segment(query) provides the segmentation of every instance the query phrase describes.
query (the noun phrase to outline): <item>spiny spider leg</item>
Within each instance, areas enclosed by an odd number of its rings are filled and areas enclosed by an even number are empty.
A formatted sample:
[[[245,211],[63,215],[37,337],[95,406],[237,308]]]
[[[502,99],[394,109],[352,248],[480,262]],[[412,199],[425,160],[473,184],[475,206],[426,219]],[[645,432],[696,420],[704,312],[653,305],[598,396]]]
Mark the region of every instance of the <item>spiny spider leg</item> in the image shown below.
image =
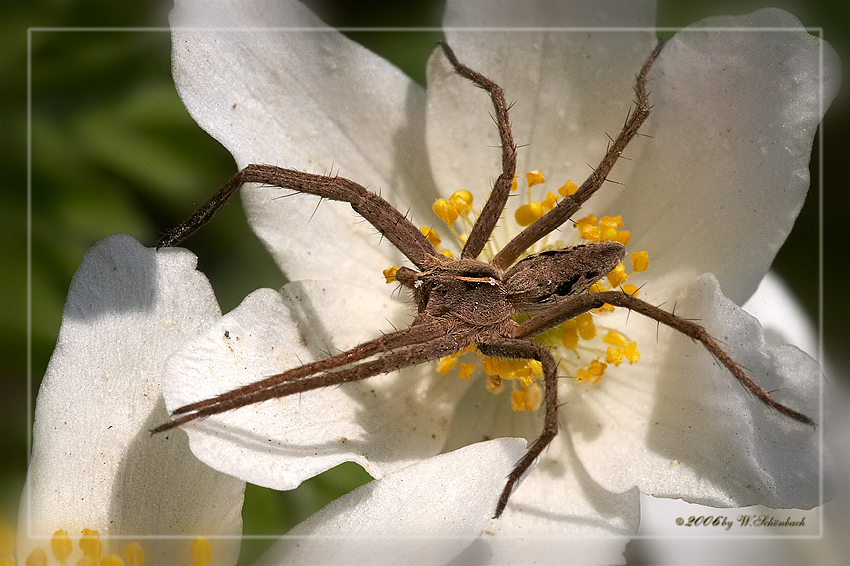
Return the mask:
[[[691,321],[675,315],[622,291],[605,291],[567,297],[562,304],[557,305],[522,323],[515,329],[514,337],[529,339],[583,313],[607,304],[632,310],[659,322],[684,334],[702,343],[707,350],[730,371],[741,384],[767,406],[801,423],[815,426],[815,422],[809,417],[777,401],[753,380],[721,347],[705,328]]]
[[[647,75],[663,46],[663,42],[659,42],[644,64],[637,78],[636,89],[636,108],[627,119],[621,132],[613,142],[597,167],[574,194],[563,199],[549,212],[521,232],[499,251],[490,263],[503,269],[508,267],[528,248],[571,218],[580,208],[604,183],[609,173],[628,144],[633,138],[650,113],[651,108],[646,87]]]
[[[457,73],[489,93],[495,110],[495,117],[501,139],[502,155],[502,170],[481,213],[472,228],[462,251],[462,257],[475,259],[481,252],[499,219],[507,201],[515,173],[517,150],[513,138],[508,114],[509,108],[506,102],[503,89],[493,81],[459,62],[451,48],[445,43],[440,43],[447,58]]]
[[[445,256],[438,254],[431,243],[407,218],[380,196],[349,180],[339,177],[324,176],[268,165],[250,164],[241,170],[188,220],[167,233],[158,243],[157,248],[174,246],[208,222],[225,201],[246,183],[259,183],[316,195],[327,199],[349,203],[354,210],[371,224],[414,264],[421,269],[428,269],[446,261]]]
[[[417,343],[422,343],[446,335],[445,328],[437,323],[415,325],[408,328],[392,332],[330,357],[306,364],[229,391],[212,398],[185,405],[172,411],[173,415],[184,414],[225,401],[238,398],[262,390],[268,389],[280,383],[304,378],[317,373],[327,371],[362,360],[373,355]]]
[[[545,413],[543,430],[538,438],[529,446],[527,451],[515,465],[508,478],[497,505],[494,518],[498,518],[502,513],[516,484],[529,468],[534,461],[558,433],[558,401],[557,364],[550,352],[542,345],[526,340],[506,338],[498,342],[486,344],[477,344],[478,349],[485,355],[517,359],[534,359],[541,362],[544,376],[544,399]]]
[[[152,430],[151,434],[165,431],[194,420],[268,400],[305,392],[316,389],[365,379],[383,373],[387,373],[440,358],[468,346],[472,342],[468,338],[449,335],[443,331],[441,337],[422,342],[410,344],[385,353],[375,360],[363,361],[344,368],[320,373],[299,379],[289,379],[288,373],[299,373],[304,366],[298,367],[278,375],[279,382],[272,386],[243,394],[232,396],[226,394],[216,402],[205,406],[193,412],[183,414]]]

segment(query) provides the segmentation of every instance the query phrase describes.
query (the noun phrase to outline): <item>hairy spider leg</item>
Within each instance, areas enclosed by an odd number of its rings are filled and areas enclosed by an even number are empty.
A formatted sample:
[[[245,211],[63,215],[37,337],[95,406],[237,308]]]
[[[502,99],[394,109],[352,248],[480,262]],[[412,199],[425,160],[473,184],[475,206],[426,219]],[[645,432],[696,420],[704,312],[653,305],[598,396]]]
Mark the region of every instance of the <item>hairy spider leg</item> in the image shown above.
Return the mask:
[[[202,402],[202,406],[193,412],[183,413],[150,432],[157,433],[176,427],[191,421],[275,398],[283,397],[325,387],[366,379],[382,373],[387,373],[440,358],[455,352],[473,343],[470,337],[449,335],[443,329],[440,336],[424,341],[407,344],[385,352],[378,358],[353,364],[349,367],[327,371],[318,372],[312,371],[308,377],[291,378],[291,375],[300,375],[302,370],[310,365],[301,366],[272,377],[276,382],[265,387],[233,395],[238,389],[218,397],[211,399],[212,403]],[[245,387],[251,389],[251,385]]]
[[[541,362],[544,376],[544,400],[545,412],[543,429],[539,437],[528,447],[527,451],[515,465],[508,477],[496,507],[494,518],[498,518],[502,513],[517,483],[528,470],[535,460],[558,433],[558,397],[557,364],[552,355],[544,346],[527,340],[506,338],[497,342],[482,344],[477,344],[478,349],[485,355],[503,358],[524,359],[533,359]]]
[[[563,302],[524,322],[515,328],[514,337],[529,339],[583,313],[607,304],[629,309],[661,323],[703,344],[708,351],[729,370],[732,375],[749,391],[767,406],[794,420],[809,425],[815,426],[815,422],[809,417],[777,401],[753,380],[722,348],[705,328],[691,321],[675,315],[625,292],[619,291],[604,291],[566,297]]]
[[[421,269],[428,269],[448,260],[442,254],[438,254],[431,243],[407,218],[380,196],[347,179],[313,174],[269,165],[251,164],[241,170],[188,220],[167,233],[158,243],[157,248],[174,246],[208,222],[225,201],[246,183],[258,183],[315,195],[331,200],[349,203],[354,210],[371,224],[415,265]]]
[[[649,71],[662,49],[664,42],[659,42],[646,61],[636,79],[636,108],[628,117],[620,133],[610,146],[599,164],[575,193],[564,198],[550,211],[522,231],[500,250],[492,260],[490,264],[504,269],[513,263],[526,249],[570,219],[591,196],[602,186],[611,170],[628,144],[634,137],[651,112],[646,84]]]
[[[501,140],[502,156],[502,172],[497,179],[485,205],[469,234],[461,254],[463,258],[476,259],[485,245],[497,223],[507,201],[516,170],[517,149],[512,134],[509,117],[509,106],[506,102],[503,89],[493,81],[459,62],[451,48],[445,43],[440,43],[444,53],[456,72],[490,94],[495,112],[495,119]]]

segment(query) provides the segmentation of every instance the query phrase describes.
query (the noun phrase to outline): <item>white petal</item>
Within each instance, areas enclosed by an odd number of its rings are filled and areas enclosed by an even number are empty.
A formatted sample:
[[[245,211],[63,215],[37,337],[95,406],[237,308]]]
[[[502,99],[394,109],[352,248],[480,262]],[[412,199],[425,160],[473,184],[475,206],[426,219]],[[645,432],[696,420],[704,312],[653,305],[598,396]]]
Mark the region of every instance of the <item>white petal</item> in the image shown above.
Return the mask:
[[[520,439],[501,439],[475,444],[453,452],[428,459],[369,483],[336,500],[293,529],[259,560],[259,564],[446,564],[480,534],[492,515],[504,485],[504,479],[525,450],[525,442]]]
[[[742,307],[746,311],[756,317],[760,322],[764,329],[766,341],[776,345],[787,344],[795,346],[813,358],[817,358],[817,338],[811,321],[801,306],[795,299],[788,286],[771,270],[760,283],[755,293]]]
[[[695,274],[710,272],[716,275],[726,295],[740,304],[754,291],[796,218],[809,186],[808,164],[816,128],[837,87],[839,67],[834,51],[822,41],[808,34],[793,16],[772,8],[741,17],[711,18],[678,33],[664,48],[654,69],[650,97],[654,108],[643,132],[653,137],[645,147],[617,207],[633,234],[631,249],[649,251],[654,278],[673,271],[688,270]],[[705,31],[714,26],[729,28],[771,28]]]
[[[554,192],[570,178],[579,185],[604,155],[608,141],[606,133],[616,136],[633,103],[635,76],[656,43],[652,30],[632,31],[580,31],[581,27],[651,26],[654,16],[654,2],[597,2],[592,6],[575,2],[489,2],[476,11],[481,2],[458,1],[447,4],[446,39],[463,63],[498,83],[504,90],[508,104],[514,103],[510,112],[514,140],[519,146],[517,171],[522,181],[523,173],[542,168],[548,190]],[[433,175],[444,195],[458,189],[468,189],[483,199],[501,169],[498,131],[491,117],[494,110],[487,94],[453,72],[439,48],[428,62],[428,120],[427,137]],[[492,27],[542,26],[552,31],[463,31],[450,26],[480,26]],[[625,176],[631,164],[625,160],[616,170],[614,177]],[[615,197],[610,191],[601,195],[606,201]]]
[[[609,489],[622,490],[637,484],[642,492],[662,497],[681,497],[687,501],[714,506],[738,506],[761,504],[775,508],[809,508],[819,504],[818,481],[820,470],[818,431],[771,410],[751,395],[699,345],[663,326],[658,332],[659,348],[653,346],[651,358],[644,349],[641,361],[633,367],[622,366],[581,398],[572,389],[566,403],[571,413],[570,428],[579,456],[594,478]],[[819,416],[820,370],[816,362],[794,347],[765,345],[759,323],[722,295],[713,276],[702,276],[676,302],[676,314],[700,321],[752,378],[779,401],[817,420]],[[646,347],[656,338],[656,325],[633,314],[625,330]],[[623,463],[628,462],[628,473],[623,474]]]
[[[427,210],[433,200],[423,144],[424,91],[398,69],[327,26],[299,3],[287,0],[244,2],[180,2],[172,15],[174,79],[183,101],[198,123],[233,153],[239,167],[252,163],[263,163],[323,174],[338,174],[379,192],[400,210]],[[372,284],[384,269],[402,260],[388,242],[380,244],[374,230],[343,203],[319,203],[317,196],[301,195],[277,199],[290,191],[253,185],[244,189],[243,198],[250,223],[290,279],[333,278]]]
[[[160,391],[160,376],[166,357],[220,316],[217,304],[207,279],[195,269],[197,257],[182,249],[157,250],[145,248],[128,236],[118,234],[98,243],[87,253],[72,281],[57,344],[37,397],[32,454],[20,523],[21,536],[51,536],[56,529],[64,529],[74,538],[86,527],[114,538],[104,544],[106,553],[121,553],[126,537],[141,541],[149,563],[170,563],[187,554],[190,540],[146,537],[153,535],[185,536],[226,535],[238,537],[241,533],[241,511],[244,483],[208,468],[191,455],[185,440],[175,435],[151,437],[149,430],[168,417]],[[235,563],[240,545],[225,540],[213,543],[217,562]],[[23,541],[22,556],[27,554],[30,542]]]
[[[303,481],[343,461],[357,461],[374,477],[439,452],[452,414],[452,404],[466,383],[456,378],[437,375],[431,363],[385,375],[252,405],[184,426],[195,455],[215,468],[253,483],[277,489],[292,489]],[[375,292],[338,282],[296,282],[283,287],[282,296],[266,288],[255,292],[208,331],[169,360],[165,373],[165,395],[169,409],[213,396],[257,380],[349,348],[377,336],[380,329],[391,330],[385,319],[398,321],[400,326],[410,321],[404,306]]]

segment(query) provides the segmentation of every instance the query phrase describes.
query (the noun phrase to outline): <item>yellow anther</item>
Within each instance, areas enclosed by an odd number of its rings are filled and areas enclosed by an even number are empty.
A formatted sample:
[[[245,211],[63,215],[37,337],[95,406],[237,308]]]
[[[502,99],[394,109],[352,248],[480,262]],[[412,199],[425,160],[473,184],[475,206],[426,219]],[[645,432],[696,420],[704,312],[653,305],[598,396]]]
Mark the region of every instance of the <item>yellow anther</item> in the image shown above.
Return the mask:
[[[557,203],[558,199],[557,195],[553,194],[552,192],[548,192],[547,195],[541,203],[542,209],[543,207],[544,212],[549,212],[554,208]]]
[[[633,284],[629,283],[622,286],[622,290],[627,293],[634,296],[637,296],[639,289],[638,287]]]
[[[599,241],[601,237],[601,232],[599,227],[589,224],[583,224],[580,228],[580,233],[583,239],[593,241]]]
[[[565,348],[573,350],[577,347],[578,343],[579,336],[577,327],[574,325],[569,326],[571,327],[566,328],[562,338],[562,342]]]
[[[25,561],[25,566],[46,566],[47,562],[47,557],[45,551],[40,547],[33,550],[27,557]]]
[[[535,185],[544,183],[545,179],[540,169],[532,171],[525,174],[527,182],[529,188],[535,186]]]
[[[543,392],[541,387],[537,384],[533,384],[526,389],[526,410],[535,410],[540,407],[542,402]]]
[[[587,225],[594,226],[596,225],[598,221],[596,217],[592,214],[579,220],[575,223],[577,228],[582,231],[583,226]]]
[[[624,353],[624,349],[620,346],[608,346],[607,349],[606,362],[610,364],[617,366],[621,363]]]
[[[458,214],[454,207],[445,199],[440,198],[436,200],[432,206],[434,213],[450,227],[458,218]]]
[[[627,277],[624,266],[621,262],[606,276],[612,287],[616,288],[617,287],[626,281]]]
[[[449,197],[449,202],[459,214],[464,214],[469,211],[473,202],[473,197],[472,193],[466,190],[457,190]]]
[[[606,290],[604,286],[599,282],[595,283],[589,287],[588,291],[592,293],[596,293],[605,291]]]
[[[615,346],[625,346],[626,342],[625,338],[620,334],[613,331],[609,331],[603,339],[605,343]]]
[[[645,250],[640,252],[635,252],[631,254],[632,268],[634,272],[640,272],[646,270],[648,267],[648,254]]]
[[[531,359],[533,360],[527,360],[526,365],[531,369],[534,379],[542,379],[543,375],[542,363],[540,361]]]
[[[608,303],[604,303],[601,307],[594,309],[594,312],[603,313],[607,313],[614,312],[616,308],[612,305]]]
[[[635,341],[634,341],[627,344],[623,347],[624,355],[631,364],[635,363],[640,360],[640,353],[638,349]]]
[[[123,552],[124,556],[129,566],[142,566],[145,560],[144,552],[141,546],[138,542],[134,542],[124,547]]]
[[[580,188],[569,179],[563,186],[558,189],[558,192],[560,195],[565,197],[573,194]]]
[[[458,361],[457,357],[453,354],[439,359],[437,366],[437,370],[441,375],[446,375],[457,365]]]
[[[395,278],[397,272],[399,268],[395,266],[384,270],[383,269],[383,274],[386,280],[386,283],[389,284],[397,281],[396,276]]]
[[[439,252],[445,256],[451,259],[454,259],[454,255],[453,254],[450,250],[446,249],[439,250]]]
[[[590,340],[595,338],[597,332],[591,313],[583,313],[575,318],[579,334],[583,340]]]
[[[582,383],[591,385],[597,383],[601,378],[601,376],[595,376],[591,374],[585,369],[579,369],[577,373],[577,379]]]
[[[495,375],[487,374],[486,385],[487,390],[492,393],[501,393],[504,388],[501,377],[499,375]]]
[[[441,243],[441,239],[439,235],[436,231],[431,228],[426,226],[422,226],[419,231],[424,235],[425,235],[429,242],[435,247]]]
[[[119,555],[115,554],[111,554],[104,557],[101,561],[99,566],[126,566],[124,561]]]
[[[474,370],[476,366],[474,364],[460,363],[460,370],[458,376],[461,380],[462,379],[469,381]]]
[[[102,551],[102,544],[100,540],[98,531],[87,529],[83,529],[81,538],[79,542],[79,548],[83,551],[84,557],[90,559],[93,564],[97,564],[100,559]]]
[[[192,557],[194,561],[191,566],[207,566],[211,560],[212,549],[208,541],[204,537],[199,537],[192,542],[191,549]]]
[[[68,558],[73,550],[73,544],[70,537],[66,531],[60,529],[54,533],[51,539],[51,549],[54,556],[62,566],[66,566]]]
[[[518,183],[517,180],[518,176],[516,175],[514,175],[511,185],[511,191],[516,191],[518,187]]]
[[[523,227],[531,225],[543,215],[543,208],[538,202],[532,202],[521,206],[515,211],[515,219],[518,224]]]
[[[525,411],[526,393],[523,391],[513,391],[511,394],[511,403],[513,411]]]
[[[626,230],[622,230],[624,231],[617,231],[615,240],[624,245],[628,245],[630,241],[630,232]]]
[[[619,215],[615,216],[603,216],[599,221],[600,226],[604,224],[605,225],[610,225],[616,229],[622,228],[623,224],[622,217]]]

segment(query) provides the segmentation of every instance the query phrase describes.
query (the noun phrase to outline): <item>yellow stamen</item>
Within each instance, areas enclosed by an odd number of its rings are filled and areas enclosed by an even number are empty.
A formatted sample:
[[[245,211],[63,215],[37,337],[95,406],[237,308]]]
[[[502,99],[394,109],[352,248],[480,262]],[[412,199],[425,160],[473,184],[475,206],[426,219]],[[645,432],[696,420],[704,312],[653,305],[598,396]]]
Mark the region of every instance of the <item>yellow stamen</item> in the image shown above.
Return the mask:
[[[630,241],[630,232],[626,230],[617,232],[615,240],[624,245],[628,245]]]
[[[100,540],[98,531],[87,529],[83,529],[81,538],[79,542],[79,548],[83,551],[84,557],[90,560],[92,564],[96,565],[99,561],[102,553],[102,544]]]
[[[631,364],[635,363],[640,360],[640,352],[637,348],[637,343],[634,341],[625,345],[623,349],[624,351],[624,355]]]
[[[432,207],[433,212],[450,227],[457,219],[459,215],[455,208],[445,199],[436,199]]]
[[[73,545],[70,537],[66,531],[60,529],[54,533],[51,539],[51,549],[54,556],[62,566],[66,566],[68,558],[73,550]]]
[[[513,411],[521,411],[525,410],[526,393],[522,391],[513,391],[511,394],[511,403]]]
[[[40,547],[33,550],[27,557],[25,561],[25,566],[46,566],[47,562],[47,557],[45,551]]]
[[[639,288],[633,284],[629,283],[622,286],[622,290],[627,293],[631,295],[636,296],[639,290]]]
[[[469,211],[473,202],[473,197],[472,193],[466,190],[457,190],[449,197],[449,202],[459,214],[464,214]]]
[[[616,346],[625,346],[626,342],[625,338],[620,334],[613,331],[609,331],[604,338],[603,341],[608,344]]]
[[[123,551],[124,556],[129,566],[142,566],[145,560],[145,556],[141,546],[138,542],[134,542],[131,544],[126,546]]]
[[[212,551],[210,544],[204,537],[198,537],[192,543],[191,548],[191,552],[194,563],[190,566],[206,566],[210,563]]]
[[[575,350],[578,344],[578,340],[579,338],[577,326],[574,323],[568,326],[567,326],[565,322],[565,331],[562,338],[562,342],[565,348]],[[567,321],[570,322],[575,322],[573,321]]]
[[[620,346],[608,346],[606,356],[606,362],[617,366],[621,363],[624,353],[624,349]]]
[[[511,186],[511,191],[516,191],[518,187],[517,176],[518,175],[514,175]]]
[[[394,265],[393,267],[383,270],[383,274],[386,279],[386,283],[389,284],[397,281],[396,276],[395,278],[397,272],[399,268]]]
[[[445,256],[451,259],[454,259],[454,255],[453,254],[450,250],[446,249],[439,250],[439,252]]]
[[[545,182],[545,179],[540,169],[532,171],[525,174],[527,182],[529,188],[534,186]]]
[[[104,557],[101,561],[99,566],[126,566],[124,561],[119,555],[115,554],[111,554]]]
[[[543,208],[544,212],[548,212],[552,210],[555,206],[557,204],[558,198],[556,195],[551,192],[548,192],[547,195],[541,203],[541,207]]]
[[[459,372],[458,377],[467,381],[469,381],[473,372],[475,368],[475,364],[461,363],[459,368],[461,368]]]
[[[591,313],[583,313],[574,319],[577,325],[579,334],[583,340],[590,340],[596,337],[596,328]]]
[[[565,197],[573,194],[580,188],[569,179],[563,186],[558,189],[558,192],[560,195]]]
[[[648,267],[648,254],[645,250],[640,252],[635,252],[631,254],[632,267],[634,272],[640,272],[646,270]]]
[[[446,375],[457,365],[458,361],[456,355],[450,355],[439,359],[437,366],[437,370],[441,375]]]
[[[543,214],[543,208],[538,202],[531,202],[521,206],[515,211],[515,219],[518,224],[523,227],[531,225],[539,219]]]
[[[625,282],[627,278],[624,265],[620,263],[606,276],[612,287],[616,288],[621,284]]]
[[[426,226],[421,226],[420,231],[429,241],[435,248],[441,243],[441,239],[439,235],[436,231],[431,228]]]

